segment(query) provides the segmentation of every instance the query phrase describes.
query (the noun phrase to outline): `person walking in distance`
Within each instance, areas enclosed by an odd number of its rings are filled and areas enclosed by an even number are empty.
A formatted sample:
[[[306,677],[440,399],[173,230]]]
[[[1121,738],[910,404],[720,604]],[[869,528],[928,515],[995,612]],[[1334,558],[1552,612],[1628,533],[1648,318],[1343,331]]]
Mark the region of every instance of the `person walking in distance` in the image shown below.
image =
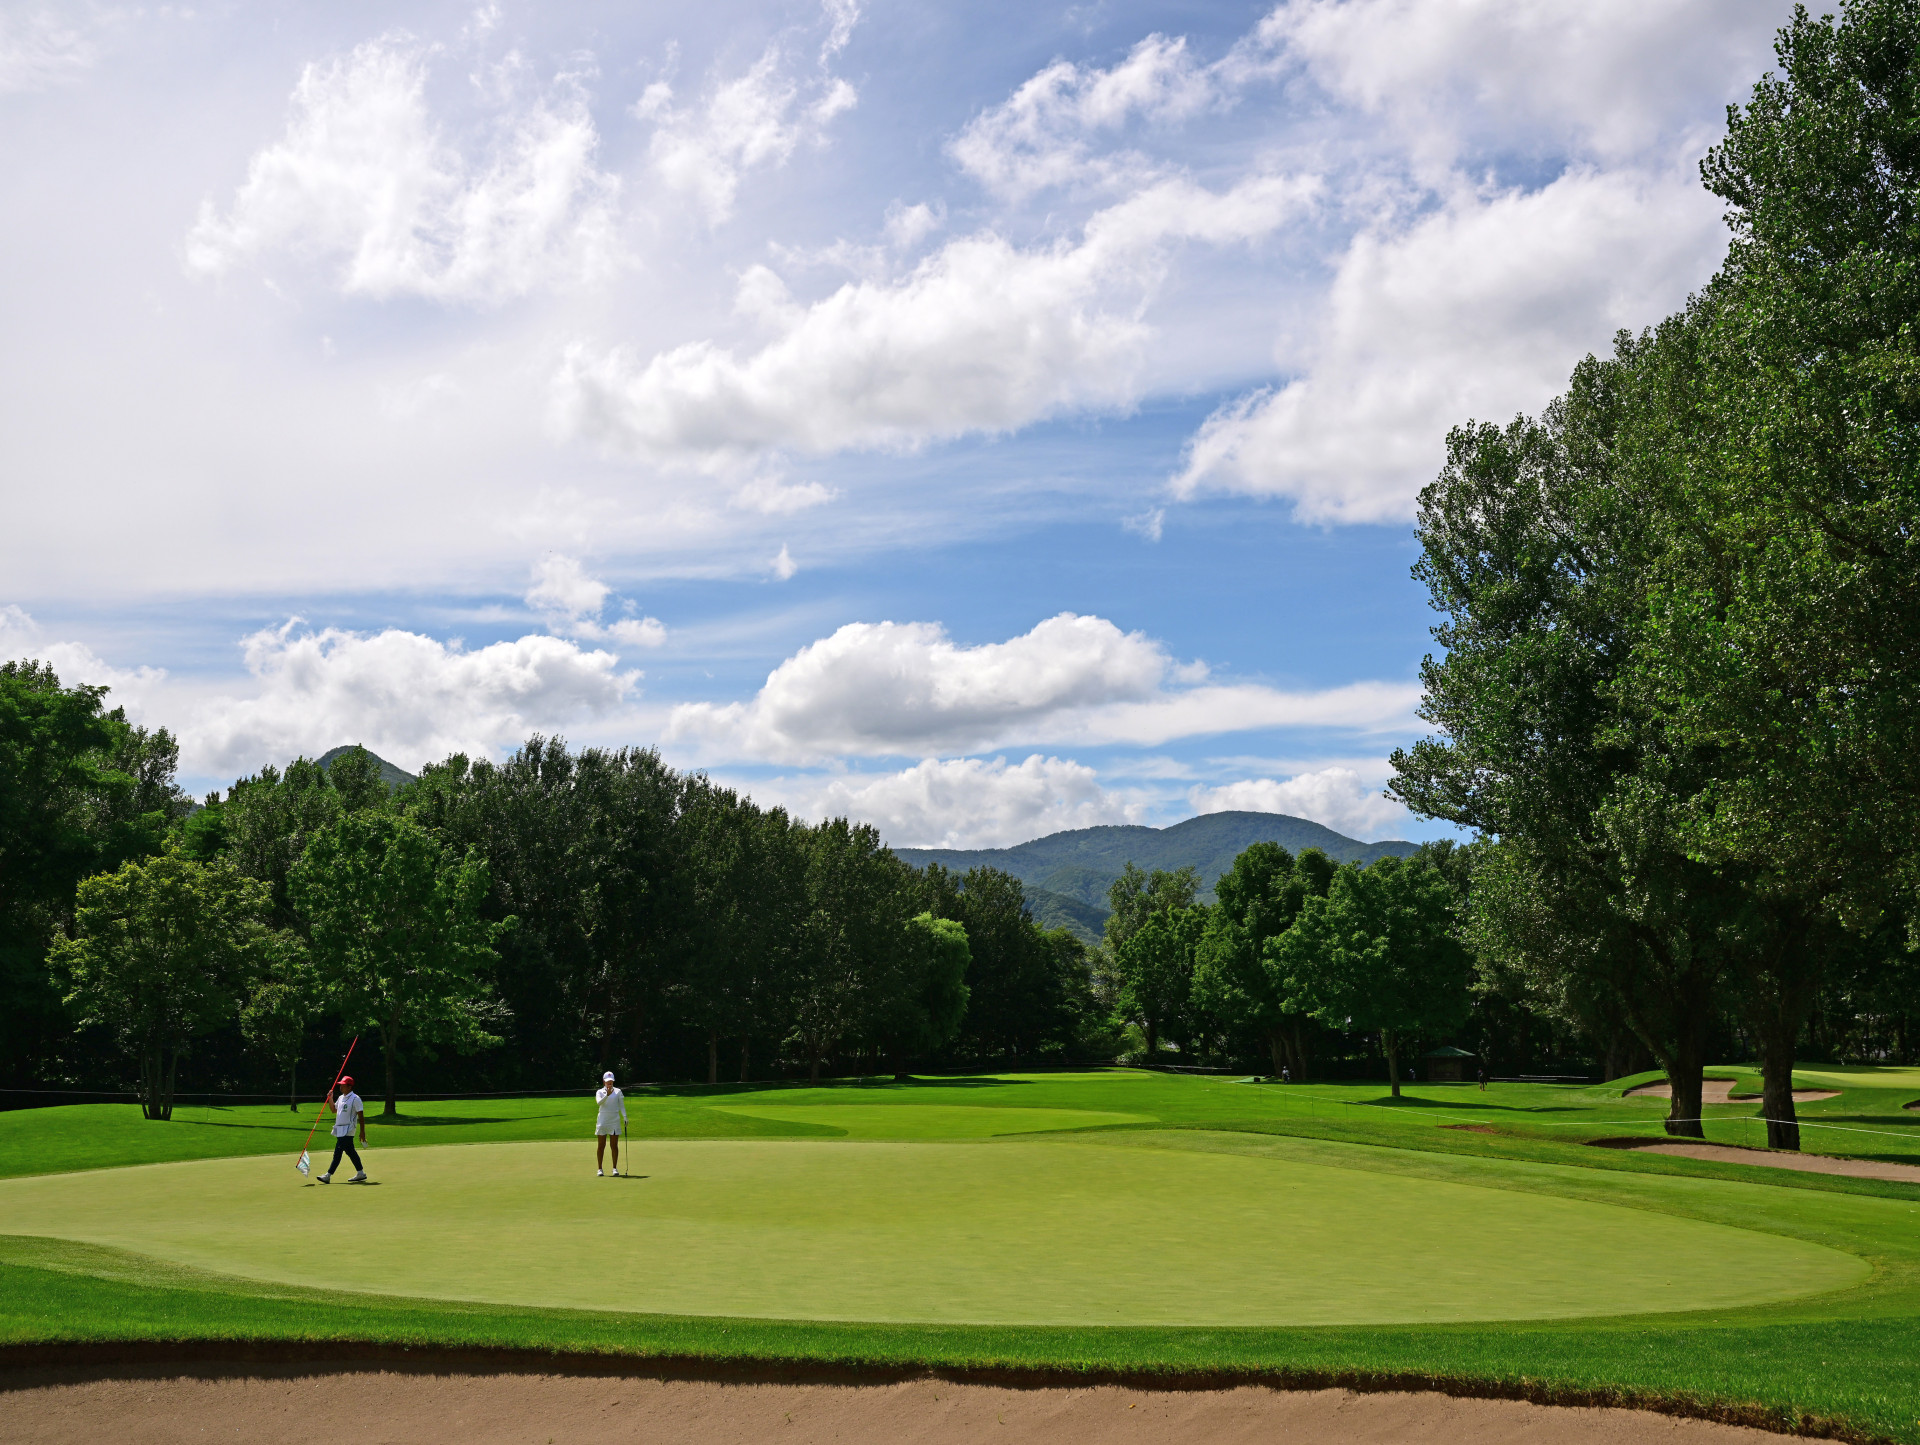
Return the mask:
[[[606,1151],[610,1140],[612,1145],[612,1174],[618,1177],[620,1134],[627,1120],[623,1092],[615,1086],[615,1075],[609,1070],[603,1076],[602,1086],[595,1096],[598,1109],[596,1124],[597,1153],[596,1158],[596,1175],[605,1176]]]
[[[1489,1078],[1487,1069],[1483,1061],[1478,1068],[1478,1085],[1481,1092],[1487,1090]]]
[[[351,1161],[356,1171],[350,1182],[367,1182],[367,1175],[359,1155],[354,1146],[354,1137],[357,1129],[360,1144],[366,1145],[363,1102],[354,1090],[352,1076],[341,1076],[337,1086],[340,1091],[335,1098],[336,1121],[333,1129],[335,1148],[328,1170],[317,1178],[320,1184],[330,1183],[332,1175],[339,1169],[343,1154]]]

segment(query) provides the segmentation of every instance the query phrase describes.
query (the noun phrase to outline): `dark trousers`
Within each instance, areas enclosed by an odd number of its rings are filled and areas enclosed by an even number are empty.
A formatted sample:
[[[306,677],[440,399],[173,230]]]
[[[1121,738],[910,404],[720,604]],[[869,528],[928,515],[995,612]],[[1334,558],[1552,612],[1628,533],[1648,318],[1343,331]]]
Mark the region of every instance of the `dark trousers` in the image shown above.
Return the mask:
[[[356,1172],[364,1172],[364,1167],[355,1149],[352,1136],[336,1136],[333,1159],[326,1173],[330,1175],[338,1171],[343,1153],[351,1161]]]

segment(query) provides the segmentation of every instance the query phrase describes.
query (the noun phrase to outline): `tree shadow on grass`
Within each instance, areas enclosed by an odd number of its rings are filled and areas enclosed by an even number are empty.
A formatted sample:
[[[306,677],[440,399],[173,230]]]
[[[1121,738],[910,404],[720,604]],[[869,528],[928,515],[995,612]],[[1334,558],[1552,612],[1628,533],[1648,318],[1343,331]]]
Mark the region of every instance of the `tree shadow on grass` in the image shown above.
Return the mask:
[[[499,1117],[430,1116],[401,1114],[370,1116],[367,1121],[369,1127],[456,1127],[474,1125],[525,1123],[567,1117],[562,1114],[523,1116],[517,1118]]]
[[[1371,1099],[1338,1101],[1343,1104],[1362,1107],[1377,1106],[1395,1109],[1455,1110],[1500,1113],[1523,1117],[1568,1113],[1579,1114],[1589,1112],[1591,1106],[1574,1105],[1554,1106],[1537,1106],[1502,1104],[1483,1097],[1464,1099],[1434,1099],[1423,1096],[1407,1096],[1397,1099],[1388,1094]]]

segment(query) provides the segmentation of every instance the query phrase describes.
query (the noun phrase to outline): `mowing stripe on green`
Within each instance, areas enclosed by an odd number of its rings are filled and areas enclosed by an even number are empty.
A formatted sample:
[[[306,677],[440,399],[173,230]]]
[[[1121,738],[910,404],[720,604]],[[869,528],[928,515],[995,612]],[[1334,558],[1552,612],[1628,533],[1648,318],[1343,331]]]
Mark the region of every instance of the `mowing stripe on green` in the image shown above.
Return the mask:
[[[1868,1273],[1857,1257],[1803,1241],[1608,1204],[1285,1160],[1103,1146],[1018,1139],[989,1143],[654,1141],[637,1148],[638,1179],[595,1178],[587,1146],[551,1142],[406,1149],[370,1156],[376,1187],[304,1184],[284,1159],[231,1159],[0,1182],[4,1229],[132,1249],[169,1261],[266,1280],[443,1299],[756,1318],[1023,1324],[1345,1324],[1574,1317],[1738,1306],[1850,1286]]]

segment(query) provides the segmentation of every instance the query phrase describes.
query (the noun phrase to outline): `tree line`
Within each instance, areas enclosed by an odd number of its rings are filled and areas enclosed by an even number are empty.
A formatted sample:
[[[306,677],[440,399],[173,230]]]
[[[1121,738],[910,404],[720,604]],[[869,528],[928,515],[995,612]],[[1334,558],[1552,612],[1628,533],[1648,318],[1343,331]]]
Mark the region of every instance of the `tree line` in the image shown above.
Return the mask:
[[[365,750],[263,770],[196,807],[171,782],[178,749],[167,732],[136,729],[92,687],[65,688],[43,663],[0,665],[0,734],[8,810],[0,822],[0,932],[12,1070],[32,1082],[135,1067],[142,1104],[153,1118],[169,1117],[181,1056],[235,1036],[297,1088],[298,1060],[354,1034],[371,1046],[390,1113],[405,1072],[416,1087],[475,1058],[461,1081],[501,1089],[590,1076],[605,1067],[693,1075],[692,1052],[709,1082],[803,1067],[810,1079],[846,1065],[902,1073],[916,1061],[1047,1062],[1099,1052],[1101,1026],[1083,944],[1033,922],[1018,880],[990,869],[916,871],[885,848],[874,828],[838,819],[812,825],[664,764],[652,749],[574,750],[537,736],[500,765],[453,756],[391,793]]]

